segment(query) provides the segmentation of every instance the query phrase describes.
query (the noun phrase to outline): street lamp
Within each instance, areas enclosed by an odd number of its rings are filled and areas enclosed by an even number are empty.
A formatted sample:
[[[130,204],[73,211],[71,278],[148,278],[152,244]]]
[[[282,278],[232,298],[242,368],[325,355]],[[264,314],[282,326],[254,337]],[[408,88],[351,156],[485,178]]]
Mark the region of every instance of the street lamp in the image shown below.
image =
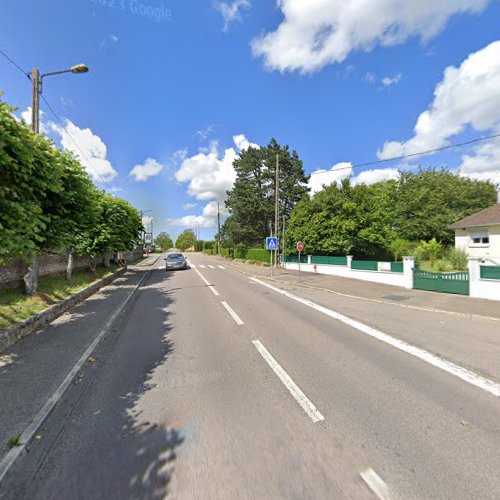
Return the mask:
[[[39,133],[40,110],[39,105],[39,99],[43,89],[43,80],[45,77],[67,73],[80,74],[86,73],[90,69],[84,64],[79,64],[67,69],[41,74],[37,68],[34,68],[29,76],[33,84],[32,97],[32,131],[37,134]]]

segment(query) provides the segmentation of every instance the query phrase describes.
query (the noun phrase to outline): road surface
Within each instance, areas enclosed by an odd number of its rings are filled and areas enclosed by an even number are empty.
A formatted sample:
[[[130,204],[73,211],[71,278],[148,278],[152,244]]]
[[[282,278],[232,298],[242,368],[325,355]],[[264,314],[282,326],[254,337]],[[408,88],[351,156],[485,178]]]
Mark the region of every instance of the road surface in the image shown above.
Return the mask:
[[[500,498],[500,397],[365,333],[321,311],[233,270],[209,257],[196,254],[188,256],[192,267],[186,271],[165,272],[158,262],[148,273],[137,292],[36,435],[28,454],[18,459],[0,486],[1,498],[212,498],[216,499],[251,498],[382,498],[441,499]],[[80,328],[76,318],[72,328]]]

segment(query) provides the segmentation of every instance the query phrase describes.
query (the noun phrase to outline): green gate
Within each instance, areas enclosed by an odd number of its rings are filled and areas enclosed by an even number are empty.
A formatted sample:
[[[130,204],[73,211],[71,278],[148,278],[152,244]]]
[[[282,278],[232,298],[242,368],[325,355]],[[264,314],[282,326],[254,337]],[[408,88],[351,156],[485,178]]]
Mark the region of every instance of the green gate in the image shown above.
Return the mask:
[[[469,274],[467,271],[450,273],[432,272],[425,271],[418,269],[414,269],[414,288],[416,289],[446,293],[469,295]]]

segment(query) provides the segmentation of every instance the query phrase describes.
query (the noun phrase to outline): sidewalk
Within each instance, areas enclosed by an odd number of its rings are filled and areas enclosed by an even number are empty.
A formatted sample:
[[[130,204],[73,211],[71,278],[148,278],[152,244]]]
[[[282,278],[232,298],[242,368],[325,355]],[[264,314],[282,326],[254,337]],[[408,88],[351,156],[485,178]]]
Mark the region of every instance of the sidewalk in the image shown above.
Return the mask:
[[[6,443],[10,437],[22,433],[68,374],[74,365],[101,330],[111,316],[138,283],[146,271],[156,268],[157,256],[151,256],[136,265],[129,266],[127,272],[116,280],[56,319],[43,329],[21,340],[0,354],[0,461],[7,451]]]
[[[215,256],[210,257],[219,260],[227,266],[256,277],[261,277],[295,287],[312,288],[335,294],[368,301],[385,303],[401,307],[418,309],[426,311],[433,311],[454,313],[466,317],[482,316],[500,321],[500,302],[457,295],[409,289],[376,283],[341,277],[308,273],[302,272],[300,284],[297,271],[278,269],[271,277],[270,268],[233,261],[220,257]]]

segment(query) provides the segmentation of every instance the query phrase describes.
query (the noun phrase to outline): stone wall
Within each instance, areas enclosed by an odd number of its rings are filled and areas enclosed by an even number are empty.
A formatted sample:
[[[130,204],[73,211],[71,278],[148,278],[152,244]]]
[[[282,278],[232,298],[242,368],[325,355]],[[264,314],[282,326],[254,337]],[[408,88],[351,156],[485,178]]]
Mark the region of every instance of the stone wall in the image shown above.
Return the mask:
[[[4,266],[0,266],[0,288],[11,288],[23,285],[23,277],[27,269],[26,263],[21,259],[14,259]],[[39,258],[39,277],[63,273],[66,271],[67,261],[67,253],[57,254],[44,255]],[[142,249],[138,249],[130,252],[123,252],[124,258],[130,263],[134,262],[142,258]],[[74,257],[74,270],[88,269],[88,259],[85,257]],[[98,266],[104,264],[104,257],[102,256],[96,259]]]

